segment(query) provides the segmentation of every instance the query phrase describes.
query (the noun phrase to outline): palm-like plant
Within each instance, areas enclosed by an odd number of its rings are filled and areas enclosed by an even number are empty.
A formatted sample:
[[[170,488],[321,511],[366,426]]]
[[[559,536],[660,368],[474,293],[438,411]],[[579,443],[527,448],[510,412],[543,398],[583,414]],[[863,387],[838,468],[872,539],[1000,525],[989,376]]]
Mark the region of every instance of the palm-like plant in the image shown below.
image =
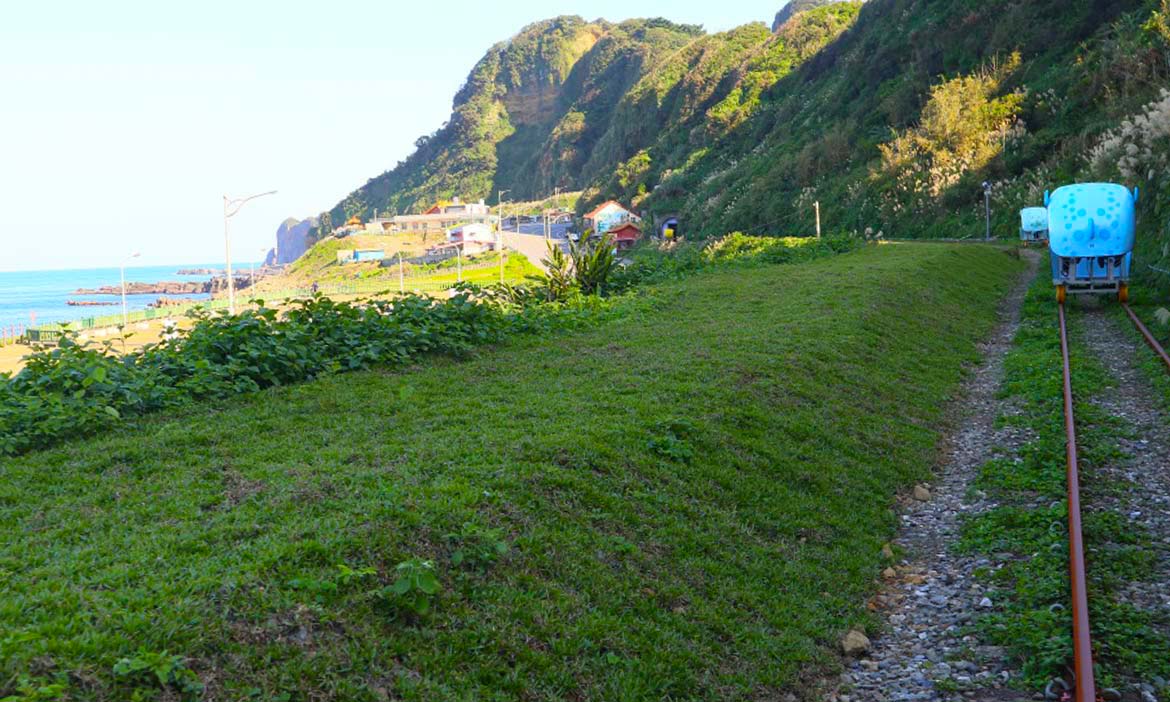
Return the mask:
[[[577,284],[583,294],[600,294],[616,263],[612,237],[607,233],[597,238],[592,230],[587,230],[577,243],[570,243],[570,254]]]
[[[547,245],[548,255],[542,261],[546,269],[545,283],[548,299],[552,301],[566,299],[576,284],[571,261],[560,247],[548,241]]]

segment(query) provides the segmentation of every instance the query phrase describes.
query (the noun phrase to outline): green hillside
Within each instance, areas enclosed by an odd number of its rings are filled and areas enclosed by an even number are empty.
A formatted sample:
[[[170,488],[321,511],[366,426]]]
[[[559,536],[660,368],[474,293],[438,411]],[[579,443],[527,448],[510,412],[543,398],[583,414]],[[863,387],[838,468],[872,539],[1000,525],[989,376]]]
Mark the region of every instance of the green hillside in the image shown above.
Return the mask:
[[[535,24],[491,50],[472,72],[446,127],[419,141],[419,149],[404,162],[355,191],[331,213],[331,222],[351,213],[409,209],[452,194],[492,199],[497,188],[509,188],[516,199],[540,199],[557,187],[583,190],[579,212],[608,197],[623,200],[649,215],[682,214],[689,232],[705,235],[729,231],[811,233],[813,201],[820,201],[825,229],[881,232],[889,237],[976,236],[982,232],[982,180],[993,182],[995,233],[1014,236],[1018,208],[1039,203],[1044,189],[1075,179],[1113,178],[1143,187],[1145,258],[1160,260],[1170,179],[1165,170],[1170,134],[1160,90],[1170,83],[1170,8],[1164,0],[872,0],[868,2],[802,2],[783,8],[774,31],[755,23],[717,35],[655,19],[614,24],[564,17]]]
[[[1004,237],[1015,234],[1018,206],[1039,203],[1043,190],[1072,179],[1109,175],[1091,172],[1088,156],[1102,133],[1155,97],[1170,77],[1170,43],[1147,25],[1158,3],[1138,0],[1067,0],[963,2],[955,0],[875,0],[863,6],[854,27],[767,90],[754,117],[683,171],[669,174],[646,206],[651,210],[680,210],[707,231],[728,228],[810,231],[812,200],[822,201],[822,217],[828,229],[873,229],[893,236],[972,235],[982,231],[982,180],[995,183],[996,229]]]
[[[882,566],[880,550],[897,525],[890,507],[895,493],[925,478],[945,424],[942,413],[994,319],[999,298],[1022,265],[990,247],[903,244],[875,246],[801,265],[758,265],[705,273],[616,301],[607,321],[580,332],[522,337],[461,361],[436,359],[408,368],[336,375],[137,421],[85,440],[0,462],[0,691],[62,685],[70,700],[191,699],[240,700],[781,700],[790,691],[812,700],[809,681],[839,665],[835,644],[849,627],[874,628],[864,603]],[[20,702],[59,698],[30,692]]]
[[[580,172],[599,138],[604,134],[619,99],[655,65],[702,34],[700,29],[659,20],[633,20],[617,24],[601,21],[589,23],[578,17],[561,17],[529,25],[509,41],[494,45],[473,69],[454,100],[452,116],[443,128],[418,140],[416,151],[393,169],[369,181],[330,212],[322,230],[354,214],[369,216],[373,210],[403,212],[424,206],[439,198],[491,199],[497,189],[513,189],[513,199],[540,199],[559,186],[566,190],[579,190]]]
[[[774,37],[763,24],[752,24],[719,35],[705,35],[699,27],[679,25],[660,19],[588,23],[577,17],[561,17],[530,25],[509,41],[494,46],[475,67],[456,98],[448,125],[419,141],[417,151],[393,169],[369,181],[331,211],[326,225],[349,216],[414,209],[442,197],[492,198],[497,189],[511,189],[514,199],[540,199],[556,188],[575,190],[608,181],[618,167],[663,138],[681,165],[697,146],[687,146],[688,133],[698,128],[694,138],[704,142],[742,120],[763,90],[847,26],[861,3],[845,3]],[[734,104],[723,104],[713,115],[722,127],[707,135],[707,111],[730,98]],[[621,178],[633,191],[647,183],[636,176]]]

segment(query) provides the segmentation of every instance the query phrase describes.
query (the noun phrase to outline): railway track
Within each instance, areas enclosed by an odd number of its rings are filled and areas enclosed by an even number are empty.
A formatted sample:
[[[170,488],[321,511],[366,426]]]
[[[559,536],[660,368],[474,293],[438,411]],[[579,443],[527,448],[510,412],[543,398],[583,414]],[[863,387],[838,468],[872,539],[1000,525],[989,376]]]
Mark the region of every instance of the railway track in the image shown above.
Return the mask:
[[[1045,691],[1046,699],[1066,700],[1072,702],[1093,702],[1122,699],[1115,690],[1097,688],[1094,672],[1081,516],[1079,467],[1066,320],[1065,304],[1062,300],[1058,305],[1059,328],[1063,370],[1063,392],[1066,433],[1068,524],[1070,593],[1074,649],[1070,680],[1054,680]],[[1145,341],[1170,372],[1170,357],[1126,302],[1121,302],[1121,306]]]

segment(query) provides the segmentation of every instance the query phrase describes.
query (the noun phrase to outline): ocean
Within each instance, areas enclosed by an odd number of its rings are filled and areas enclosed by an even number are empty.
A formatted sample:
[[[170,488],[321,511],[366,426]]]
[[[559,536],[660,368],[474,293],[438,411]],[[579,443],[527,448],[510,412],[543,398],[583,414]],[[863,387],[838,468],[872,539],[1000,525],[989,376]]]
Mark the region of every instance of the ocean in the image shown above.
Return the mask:
[[[84,318],[120,314],[122,298],[118,295],[85,296],[73,294],[78,289],[120,285],[119,268],[97,269],[5,272],[0,272],[0,328],[6,329],[12,325],[32,325],[53,322],[76,321]],[[207,281],[210,275],[179,276],[177,272],[181,269],[196,269],[201,268],[221,270],[223,266],[219,263],[126,268],[126,281],[151,283],[167,281]],[[157,294],[127,295],[127,305],[130,310],[142,310],[161,296]],[[80,307],[66,305],[67,300],[89,300],[116,303],[109,306],[92,306]],[[240,273],[247,273],[249,264],[232,267]],[[186,298],[206,299],[209,295],[181,295]]]

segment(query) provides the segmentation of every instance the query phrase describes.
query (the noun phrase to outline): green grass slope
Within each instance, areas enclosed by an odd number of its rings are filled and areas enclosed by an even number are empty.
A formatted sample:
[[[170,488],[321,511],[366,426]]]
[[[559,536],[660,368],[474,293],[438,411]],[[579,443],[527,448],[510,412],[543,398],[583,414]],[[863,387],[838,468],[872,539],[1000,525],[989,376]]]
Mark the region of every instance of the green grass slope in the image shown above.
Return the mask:
[[[589,331],[511,343],[461,362],[442,361],[408,372],[341,375],[248,398],[235,407],[152,420],[113,436],[7,461],[0,468],[0,695],[58,681],[76,700],[127,699],[169,685],[168,700],[196,677],[214,699],[363,700],[408,699],[762,699],[783,690],[806,691],[811,677],[835,666],[834,646],[847,627],[870,625],[863,605],[880,567],[880,546],[894,531],[893,493],[928,475],[944,420],[943,412],[1020,265],[1000,250],[941,245],[881,245],[801,266],[762,266],[698,275],[622,303],[626,314]]]

